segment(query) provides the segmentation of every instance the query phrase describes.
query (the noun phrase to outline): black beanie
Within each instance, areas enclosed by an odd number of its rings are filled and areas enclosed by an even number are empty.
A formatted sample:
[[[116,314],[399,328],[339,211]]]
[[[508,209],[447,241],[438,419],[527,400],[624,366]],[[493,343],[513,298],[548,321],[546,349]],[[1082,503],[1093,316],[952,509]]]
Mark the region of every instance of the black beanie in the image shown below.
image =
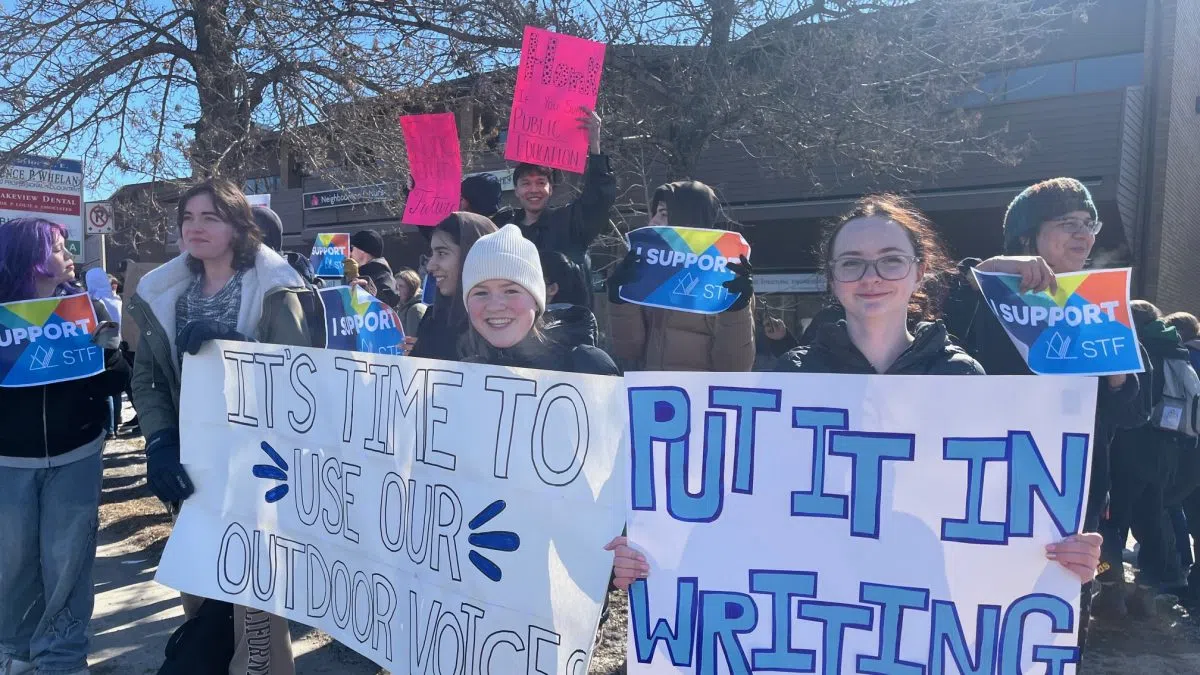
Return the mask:
[[[351,247],[362,250],[373,258],[378,258],[383,257],[384,247],[383,239],[380,233],[374,230],[362,230],[353,234],[350,239],[350,243]]]
[[[499,179],[491,174],[486,173],[468,176],[461,181],[461,194],[467,201],[471,210],[475,213],[489,217],[499,211],[501,207],[502,188]]]
[[[1006,211],[1003,228],[1006,253],[1013,254],[1022,253],[1020,239],[1026,235],[1036,234],[1042,223],[1061,217],[1073,211],[1087,211],[1093,219],[1098,219],[1098,212],[1090,193],[1084,184],[1073,178],[1060,177],[1043,181],[1028,187],[1013,199]]]
[[[258,206],[252,206],[252,213],[255,221],[263,235],[263,243],[269,248],[277,252],[282,249],[282,222],[278,215],[270,207]]]

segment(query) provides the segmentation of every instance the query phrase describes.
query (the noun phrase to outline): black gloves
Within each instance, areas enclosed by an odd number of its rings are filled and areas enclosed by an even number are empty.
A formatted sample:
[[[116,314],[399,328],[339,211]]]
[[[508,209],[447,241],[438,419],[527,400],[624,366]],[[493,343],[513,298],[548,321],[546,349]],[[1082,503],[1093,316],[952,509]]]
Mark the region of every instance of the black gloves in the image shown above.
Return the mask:
[[[610,304],[627,304],[619,295],[619,290],[621,286],[632,281],[635,271],[642,261],[641,256],[631,249],[610,275],[606,285]]]
[[[185,352],[194,355],[198,353],[204,343],[211,340],[225,340],[247,342],[254,342],[254,340],[238,332],[231,327],[211,320],[202,320],[188,323],[183,329],[177,341],[177,347],[181,355]]]
[[[153,435],[146,444],[147,468],[147,479],[152,492],[161,500],[169,504],[176,504],[184,500],[194,492],[194,487],[184,468],[180,462],[180,449],[178,435],[178,430],[164,430]]]
[[[740,295],[737,299],[725,312],[731,312],[740,311],[748,306],[753,296],[754,291],[753,284],[753,268],[744,255],[740,257],[740,263],[728,263],[727,268],[737,276],[733,279],[723,283],[723,287],[727,289],[731,294],[736,293]]]

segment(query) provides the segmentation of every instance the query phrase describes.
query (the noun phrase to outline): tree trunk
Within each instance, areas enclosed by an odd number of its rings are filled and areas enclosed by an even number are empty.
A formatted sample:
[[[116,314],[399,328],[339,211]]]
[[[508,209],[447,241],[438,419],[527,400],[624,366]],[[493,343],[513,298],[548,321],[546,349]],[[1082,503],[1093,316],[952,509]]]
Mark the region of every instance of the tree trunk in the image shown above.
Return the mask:
[[[237,46],[230,32],[228,16],[228,3],[222,0],[192,0],[196,40],[198,97],[201,113],[195,127],[195,138],[191,155],[194,177],[221,176],[240,182],[245,176],[249,117],[244,110],[245,77],[233,59]]]

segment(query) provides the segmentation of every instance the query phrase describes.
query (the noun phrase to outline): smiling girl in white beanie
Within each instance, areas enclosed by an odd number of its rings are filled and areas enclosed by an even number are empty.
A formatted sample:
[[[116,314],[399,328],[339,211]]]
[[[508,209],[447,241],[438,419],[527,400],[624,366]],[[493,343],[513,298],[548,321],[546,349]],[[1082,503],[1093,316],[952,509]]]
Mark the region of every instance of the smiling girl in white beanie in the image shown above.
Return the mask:
[[[589,345],[566,347],[547,339],[542,332],[542,321],[545,310],[546,288],[536,246],[525,238],[516,225],[506,225],[497,232],[481,237],[470,250],[462,267],[462,293],[471,326],[462,349],[465,361],[517,367],[609,375],[618,375],[619,371],[610,357],[601,350]]]

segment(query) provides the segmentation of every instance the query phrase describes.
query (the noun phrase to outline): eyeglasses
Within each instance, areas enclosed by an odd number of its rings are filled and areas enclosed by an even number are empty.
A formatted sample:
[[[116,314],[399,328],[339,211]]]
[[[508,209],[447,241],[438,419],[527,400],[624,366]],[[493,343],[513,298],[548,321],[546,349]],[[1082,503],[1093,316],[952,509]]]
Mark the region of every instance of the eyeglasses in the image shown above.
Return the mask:
[[[1103,224],[1099,219],[1089,219],[1085,220],[1073,218],[1060,218],[1049,221],[1053,226],[1067,234],[1073,235],[1086,233],[1095,236],[1101,231]]]
[[[877,276],[881,279],[889,281],[895,281],[907,277],[918,258],[910,255],[892,254],[872,260],[854,257],[844,257],[835,259],[832,263],[831,268],[832,276],[836,281],[846,283],[860,281],[866,274],[867,270],[873,268]]]

